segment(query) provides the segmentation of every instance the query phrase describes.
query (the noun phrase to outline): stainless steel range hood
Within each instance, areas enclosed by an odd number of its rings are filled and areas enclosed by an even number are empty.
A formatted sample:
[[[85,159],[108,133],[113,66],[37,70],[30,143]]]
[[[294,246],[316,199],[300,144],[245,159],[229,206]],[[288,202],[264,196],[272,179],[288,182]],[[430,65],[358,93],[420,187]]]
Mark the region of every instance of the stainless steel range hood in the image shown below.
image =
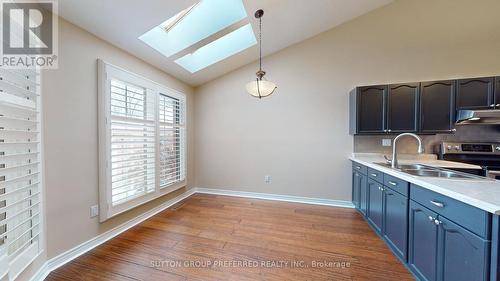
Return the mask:
[[[493,125],[500,124],[500,110],[459,110],[457,114],[457,118],[456,125]]]

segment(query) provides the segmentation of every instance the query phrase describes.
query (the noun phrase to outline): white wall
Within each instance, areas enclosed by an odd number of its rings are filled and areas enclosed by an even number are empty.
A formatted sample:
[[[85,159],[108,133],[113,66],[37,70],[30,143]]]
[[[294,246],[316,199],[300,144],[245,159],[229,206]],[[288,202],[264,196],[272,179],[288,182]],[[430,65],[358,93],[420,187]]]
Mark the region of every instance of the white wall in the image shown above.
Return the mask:
[[[465,0],[400,0],[265,58],[263,67],[268,73],[268,78],[279,85],[275,95],[262,100],[252,98],[244,90],[244,84],[253,78],[258,67],[255,63],[244,67],[195,89],[196,175],[196,186],[346,200],[350,200],[350,164],[347,158],[353,150],[353,138],[348,133],[348,92],[357,85],[418,81],[500,74],[500,16],[500,1],[492,0],[471,1]],[[264,184],[264,175],[272,175],[272,184]]]
[[[42,71],[42,95],[44,131],[45,167],[46,244],[45,254],[37,261],[37,264],[24,273],[20,280],[28,279],[43,262],[149,210],[173,197],[184,189],[155,200],[140,207],[111,219],[102,224],[98,223],[98,218],[89,218],[89,207],[98,203],[98,134],[97,111],[97,59],[100,58],[108,62],[148,78],[163,85],[176,89],[187,94],[188,114],[187,118],[188,144],[188,188],[193,185],[194,177],[194,163],[192,114],[193,110],[192,88],[185,84],[116,47],[111,45],[66,21],[60,18],[59,23],[59,69]]]

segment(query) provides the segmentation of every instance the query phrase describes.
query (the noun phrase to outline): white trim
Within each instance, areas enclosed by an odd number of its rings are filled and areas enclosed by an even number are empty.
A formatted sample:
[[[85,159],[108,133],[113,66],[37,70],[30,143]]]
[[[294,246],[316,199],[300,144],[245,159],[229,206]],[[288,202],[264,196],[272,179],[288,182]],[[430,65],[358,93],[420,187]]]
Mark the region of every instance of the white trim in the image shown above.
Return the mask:
[[[348,208],[355,208],[351,201],[336,200],[282,195],[263,193],[248,192],[229,190],[194,187],[141,215],[116,227],[85,242],[49,260],[40,268],[30,280],[33,281],[42,281],[48,276],[50,272],[58,268],[98,246],[164,210],[181,201],[197,193],[220,195],[260,199],[309,204]]]
[[[98,246],[115,237],[151,217],[196,193],[194,189],[190,189],[185,192],[142,214],[135,218],[120,225],[97,236],[53,258],[47,261],[31,279],[31,281],[40,281],[45,279],[50,272],[58,268],[76,258]]]
[[[207,188],[195,187],[195,192],[198,193],[231,196],[250,198],[270,200],[289,202],[309,204],[328,206],[337,207],[350,208],[354,208],[354,204],[350,201],[338,200],[315,198],[294,196],[265,193],[248,192],[231,190],[219,189],[213,189]]]
[[[162,94],[168,97],[177,99],[181,102],[183,107],[182,114],[182,119],[184,123],[181,131],[186,131],[187,113],[187,100],[186,95],[178,91],[162,85],[149,79],[108,63],[100,59],[97,60],[98,90],[98,114],[99,148],[99,208],[100,212],[99,221],[103,222],[117,215],[158,198],[165,194],[165,190],[173,191],[185,185],[187,175],[186,166],[187,150],[185,149],[181,156],[181,164],[185,163],[183,169],[183,179],[167,186],[160,186],[160,179],[159,146],[160,140],[158,108],[158,96]],[[112,79],[117,79],[124,82],[136,85],[137,87],[144,88],[147,99],[154,97],[154,101],[153,120],[145,119],[141,122],[150,123],[155,127],[154,139],[155,137],[155,143],[154,147],[156,156],[154,164],[155,181],[154,182],[154,190],[145,194],[116,205],[112,205],[111,178],[112,173],[111,168],[112,155],[111,150],[112,145],[111,140],[111,120],[118,117],[112,115],[110,111],[111,86],[110,85]],[[187,141],[187,134],[181,139],[184,148],[186,147]],[[128,118],[122,118],[124,121]]]

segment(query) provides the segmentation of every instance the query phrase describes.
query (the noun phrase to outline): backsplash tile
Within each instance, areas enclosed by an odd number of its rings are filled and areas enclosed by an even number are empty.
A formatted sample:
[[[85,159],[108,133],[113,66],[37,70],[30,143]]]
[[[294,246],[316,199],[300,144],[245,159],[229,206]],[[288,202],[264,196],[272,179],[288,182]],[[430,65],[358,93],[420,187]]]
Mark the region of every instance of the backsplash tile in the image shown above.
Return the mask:
[[[500,142],[500,126],[478,125],[468,125],[464,126],[456,126],[457,131],[452,134],[420,135],[424,144],[425,153],[436,153],[436,146],[442,141],[487,142]],[[358,135],[354,137],[354,153],[369,153],[367,152],[392,154],[392,146],[386,147],[382,146],[382,139],[394,139],[395,135],[382,135],[368,136]],[[412,154],[416,153],[417,146],[415,138],[406,137],[398,140],[398,152]]]

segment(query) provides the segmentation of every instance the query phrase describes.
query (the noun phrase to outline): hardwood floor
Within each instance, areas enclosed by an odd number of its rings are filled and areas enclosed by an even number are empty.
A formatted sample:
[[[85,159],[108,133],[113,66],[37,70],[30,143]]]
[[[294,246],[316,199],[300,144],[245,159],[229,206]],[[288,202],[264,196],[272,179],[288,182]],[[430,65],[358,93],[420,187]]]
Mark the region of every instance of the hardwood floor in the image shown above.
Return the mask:
[[[411,275],[355,210],[349,209],[233,197],[197,194],[188,198],[181,204],[162,212],[51,273],[46,280],[325,280],[414,280]]]

